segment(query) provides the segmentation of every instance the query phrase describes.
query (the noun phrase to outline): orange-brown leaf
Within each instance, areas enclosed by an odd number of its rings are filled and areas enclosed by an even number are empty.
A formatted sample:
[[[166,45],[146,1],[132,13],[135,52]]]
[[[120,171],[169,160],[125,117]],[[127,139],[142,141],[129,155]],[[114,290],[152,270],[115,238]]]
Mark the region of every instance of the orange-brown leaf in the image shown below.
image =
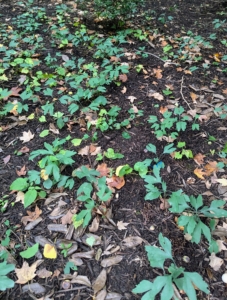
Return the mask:
[[[119,75],[119,80],[123,82],[125,82],[129,79],[128,78],[126,74],[123,74]]]
[[[206,156],[200,153],[196,154],[194,157],[194,161],[199,165],[203,164],[204,162],[204,157]]]
[[[105,163],[103,163],[99,165],[98,166],[96,169],[100,174],[100,177],[107,176],[109,174],[110,170],[107,166],[107,164]]]
[[[194,174],[199,178],[204,180],[204,178],[205,180],[204,175],[206,175],[206,172],[203,171],[203,169],[197,168],[194,170]]]
[[[27,172],[26,169],[25,165],[19,170],[16,169],[16,172],[19,177],[22,176],[26,175]]]
[[[204,166],[206,173],[207,176],[209,176],[213,173],[218,171],[219,169],[217,166],[217,162],[215,161],[210,161],[209,163]]]
[[[112,176],[110,181],[108,182],[108,186],[115,188],[120,189],[125,185],[125,181],[123,175],[122,177],[114,176],[116,175]]]

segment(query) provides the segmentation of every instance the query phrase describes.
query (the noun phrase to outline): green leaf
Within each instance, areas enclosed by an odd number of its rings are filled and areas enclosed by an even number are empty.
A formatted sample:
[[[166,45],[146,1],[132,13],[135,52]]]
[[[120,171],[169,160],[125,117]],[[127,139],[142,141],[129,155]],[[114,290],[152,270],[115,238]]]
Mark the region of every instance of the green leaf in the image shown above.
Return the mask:
[[[68,261],[65,266],[64,270],[64,274],[70,274],[70,270],[73,269],[71,270],[76,271],[78,268],[77,267],[73,262],[69,261]]]
[[[131,136],[128,132],[124,131],[123,133],[122,131],[122,137],[126,139],[130,139],[131,137]]]
[[[28,189],[27,188],[29,187],[28,181],[27,183],[28,179],[29,178],[16,178],[18,179],[14,180],[10,186],[10,190],[20,191],[24,191]]]
[[[148,258],[151,266],[153,267],[157,267],[158,268],[163,269],[164,262],[166,259],[170,259],[172,260],[171,248],[171,244],[169,240],[167,238],[163,237],[161,233],[159,235],[159,241],[164,247],[164,251],[154,246],[145,246],[145,250],[147,251]]]
[[[176,149],[176,148],[172,146],[175,144],[172,143],[164,147],[163,152],[163,154],[169,154],[175,151]]]
[[[34,244],[32,247],[27,248],[25,251],[20,252],[21,257],[28,259],[34,256],[38,251],[39,247],[39,243]]]
[[[199,211],[205,215],[207,217],[212,217],[216,218],[227,217],[227,211],[221,208],[220,207],[225,205],[226,201],[222,200],[213,200],[211,203],[210,207],[205,206],[201,209]]]
[[[0,276],[0,291],[4,291],[9,288],[13,288],[15,283],[13,283],[15,282],[6,276]]]
[[[93,236],[91,236],[86,239],[86,243],[91,247],[94,245],[95,241],[95,237]]]
[[[79,146],[81,144],[82,140],[83,139],[74,138],[76,139],[71,140],[72,144],[75,146]]]
[[[37,194],[37,191],[34,189],[30,189],[32,190],[28,190],[25,194],[24,199],[24,208],[26,208],[30,205],[36,200],[38,192]]]
[[[44,130],[38,135],[41,137],[47,137],[45,136],[49,135],[49,130]]]
[[[177,191],[172,193],[168,201],[171,206],[171,208],[169,208],[170,211],[174,213],[179,213],[183,212],[186,208],[189,208],[189,205],[186,203],[190,201],[189,197],[183,193],[181,189]]]
[[[84,183],[83,183],[77,191],[77,199],[80,201],[86,201],[91,198],[91,192],[93,191],[93,187],[92,187],[91,183],[86,182]]]
[[[197,272],[184,272],[184,277],[176,279],[174,281],[176,284],[179,290],[184,290],[190,300],[197,300],[196,294],[194,286],[195,286],[207,294],[209,294],[208,286],[207,284]]]
[[[146,147],[146,148],[148,151],[153,153],[156,154],[156,146],[152,144],[148,144]]]
[[[2,276],[6,275],[15,269],[15,265],[13,264],[7,264],[7,261],[6,260],[1,263],[0,264],[0,276]],[[1,283],[1,279],[0,281]]]
[[[148,170],[148,167],[143,163],[145,162],[137,162],[134,166],[134,170],[139,172],[139,174],[141,177],[147,174]]]
[[[191,205],[196,209],[194,210],[198,210],[200,206],[201,207],[203,204],[203,200],[202,195],[199,195],[197,198],[193,196],[188,197],[190,198],[190,201]]]
[[[153,283],[147,280],[143,280],[131,291],[136,294],[139,293],[143,293],[148,291],[152,289],[153,287]]]

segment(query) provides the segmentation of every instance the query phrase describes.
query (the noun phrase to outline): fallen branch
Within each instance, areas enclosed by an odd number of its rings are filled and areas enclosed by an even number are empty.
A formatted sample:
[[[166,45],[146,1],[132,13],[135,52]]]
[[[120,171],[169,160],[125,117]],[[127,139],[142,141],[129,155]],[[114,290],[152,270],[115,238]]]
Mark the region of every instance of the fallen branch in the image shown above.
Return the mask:
[[[183,99],[186,103],[190,109],[191,111],[192,109],[189,104],[187,100],[185,98],[183,94],[183,90],[182,92],[183,88],[183,86],[184,76],[182,76],[181,85],[180,93]]]

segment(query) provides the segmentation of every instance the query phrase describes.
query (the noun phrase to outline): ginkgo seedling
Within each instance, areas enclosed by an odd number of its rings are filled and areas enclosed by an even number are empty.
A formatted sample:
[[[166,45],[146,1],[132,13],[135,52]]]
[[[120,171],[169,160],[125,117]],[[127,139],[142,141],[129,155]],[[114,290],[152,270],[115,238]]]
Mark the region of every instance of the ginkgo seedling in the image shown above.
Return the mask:
[[[50,244],[45,244],[43,254],[45,258],[52,259],[56,259],[57,257],[57,252],[55,246]]]

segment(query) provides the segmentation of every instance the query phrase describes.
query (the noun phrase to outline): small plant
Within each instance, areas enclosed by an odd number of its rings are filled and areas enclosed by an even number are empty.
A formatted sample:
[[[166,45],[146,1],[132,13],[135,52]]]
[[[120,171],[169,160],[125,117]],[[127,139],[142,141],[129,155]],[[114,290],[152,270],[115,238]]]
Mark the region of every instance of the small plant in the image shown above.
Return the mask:
[[[6,251],[1,251],[0,254],[0,261],[3,261],[1,262],[0,263],[0,291],[4,291],[9,288],[13,288],[15,283],[14,282],[14,281],[7,277],[8,274],[15,269],[15,265],[13,264],[8,264],[7,261],[7,257],[8,255]]]
[[[108,187],[106,183],[106,176],[99,178],[100,174],[98,171],[82,166],[81,169],[74,170],[72,175],[77,177],[81,179],[86,178],[88,182],[84,182],[77,191],[77,200],[83,202],[85,209],[82,209],[79,214],[75,214],[72,219],[75,228],[79,227],[82,224],[84,228],[88,225],[92,217],[92,214],[95,210],[102,202],[106,202],[110,199],[112,195],[112,191]]]
[[[172,246],[170,240],[165,237],[160,233],[159,236],[159,242],[163,250],[155,246],[145,246],[149,262],[151,267],[156,268],[162,269],[164,274],[156,277],[153,282],[147,280],[143,280],[131,291],[136,294],[141,293],[145,293],[141,300],[151,300],[155,299],[156,295],[161,294],[161,299],[169,300],[173,298],[177,300],[174,290],[175,285],[179,291],[184,291],[190,300],[195,300],[197,299],[195,287],[196,287],[208,295],[209,292],[207,283],[202,279],[201,275],[196,272],[186,272],[183,267],[178,267],[175,263],[172,254]],[[166,275],[164,268],[164,264],[167,259],[172,261],[171,265],[168,268],[168,272]]]
[[[209,249],[210,252],[218,252],[218,247],[216,243],[211,236],[211,230],[214,230],[215,224],[215,219],[225,217],[227,217],[227,211],[222,208],[226,202],[223,200],[213,200],[209,206],[203,206],[203,199],[200,194],[197,198],[193,196],[188,196],[181,191],[183,190],[179,190],[172,193],[168,201],[171,207],[168,209],[173,213],[180,214],[180,216],[177,220],[177,224],[180,226],[183,226],[185,233],[189,234],[191,238],[191,242],[199,243],[201,239],[201,235],[203,234],[209,243],[210,246]],[[209,228],[204,222],[204,218],[211,218],[209,224]]]
[[[46,189],[50,189],[53,185],[57,184],[58,187],[63,187],[61,186],[72,188],[74,184],[73,179],[67,176],[61,174],[61,170],[66,166],[70,166],[75,162],[71,157],[77,153],[75,151],[65,150],[61,147],[65,142],[71,138],[69,137],[61,140],[57,139],[53,141],[52,145],[45,142],[44,145],[45,149],[39,149],[32,152],[29,159],[32,160],[40,155],[44,156],[40,161],[39,159],[38,164],[41,169],[40,173],[40,177],[44,180],[43,185]]]
[[[185,142],[178,142],[177,147],[179,149],[183,149],[179,151],[175,151],[174,154],[174,158],[177,159],[182,159],[183,155],[184,156],[187,158],[193,158],[193,155],[191,150],[189,149],[185,149],[183,148],[187,145],[186,144]]]

